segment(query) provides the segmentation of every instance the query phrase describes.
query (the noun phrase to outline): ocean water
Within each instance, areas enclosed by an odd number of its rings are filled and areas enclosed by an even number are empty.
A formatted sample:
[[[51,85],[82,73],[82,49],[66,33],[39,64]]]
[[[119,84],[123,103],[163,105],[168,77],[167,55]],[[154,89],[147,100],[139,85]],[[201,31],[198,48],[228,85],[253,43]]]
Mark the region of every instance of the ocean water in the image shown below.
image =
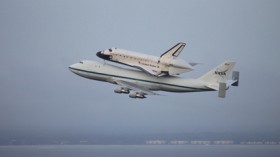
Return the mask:
[[[280,157],[280,145],[54,145],[32,146],[26,146],[0,146],[0,156],[3,157],[64,157],[144,157],[205,157],[203,156],[212,157],[220,157],[224,156],[229,157]]]

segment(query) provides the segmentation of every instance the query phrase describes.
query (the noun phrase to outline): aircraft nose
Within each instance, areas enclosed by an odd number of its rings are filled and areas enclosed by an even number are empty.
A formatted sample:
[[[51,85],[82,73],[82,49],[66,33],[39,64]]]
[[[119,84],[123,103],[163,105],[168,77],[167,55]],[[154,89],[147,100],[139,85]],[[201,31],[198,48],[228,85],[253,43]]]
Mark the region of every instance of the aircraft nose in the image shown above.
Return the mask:
[[[74,64],[73,64],[69,66],[69,70],[74,73],[75,73],[76,69],[75,71],[76,67],[77,69],[78,63]]]
[[[100,58],[107,60],[110,60],[110,56],[108,55],[104,55],[106,54],[102,53],[102,51],[100,51],[95,54]]]
[[[73,69],[75,65],[76,64],[73,64],[69,66],[69,69]]]

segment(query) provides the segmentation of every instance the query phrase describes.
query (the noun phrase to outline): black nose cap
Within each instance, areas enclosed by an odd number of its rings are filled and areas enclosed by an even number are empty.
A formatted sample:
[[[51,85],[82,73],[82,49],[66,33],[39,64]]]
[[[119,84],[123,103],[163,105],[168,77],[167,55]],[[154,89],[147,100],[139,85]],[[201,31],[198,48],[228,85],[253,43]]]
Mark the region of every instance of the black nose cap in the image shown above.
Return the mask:
[[[102,54],[102,51],[100,51],[95,54],[100,58],[107,60],[110,60],[110,56],[108,55],[106,55]]]
[[[99,52],[96,53],[97,56],[101,58],[102,55],[100,50]]]

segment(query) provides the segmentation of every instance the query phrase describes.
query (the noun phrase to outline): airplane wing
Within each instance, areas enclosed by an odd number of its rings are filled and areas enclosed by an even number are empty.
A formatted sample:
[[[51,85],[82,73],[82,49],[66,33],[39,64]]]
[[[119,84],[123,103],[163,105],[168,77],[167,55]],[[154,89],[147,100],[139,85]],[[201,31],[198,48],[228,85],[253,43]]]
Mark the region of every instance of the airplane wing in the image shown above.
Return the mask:
[[[143,95],[160,95],[158,94],[154,92],[153,92],[147,88],[142,86],[137,85],[137,84],[122,80],[118,79],[113,81],[115,82],[115,83],[123,87],[127,87],[127,88]]]

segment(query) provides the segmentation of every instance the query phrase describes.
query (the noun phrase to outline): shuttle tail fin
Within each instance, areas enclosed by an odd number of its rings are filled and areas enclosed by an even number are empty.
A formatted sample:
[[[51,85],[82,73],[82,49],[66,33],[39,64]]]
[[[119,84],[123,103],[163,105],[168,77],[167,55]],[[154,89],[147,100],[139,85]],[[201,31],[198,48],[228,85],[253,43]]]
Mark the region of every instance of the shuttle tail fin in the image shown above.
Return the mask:
[[[184,48],[186,44],[181,42],[177,44],[167,51],[160,56],[161,59],[164,58],[178,57],[181,52]]]

